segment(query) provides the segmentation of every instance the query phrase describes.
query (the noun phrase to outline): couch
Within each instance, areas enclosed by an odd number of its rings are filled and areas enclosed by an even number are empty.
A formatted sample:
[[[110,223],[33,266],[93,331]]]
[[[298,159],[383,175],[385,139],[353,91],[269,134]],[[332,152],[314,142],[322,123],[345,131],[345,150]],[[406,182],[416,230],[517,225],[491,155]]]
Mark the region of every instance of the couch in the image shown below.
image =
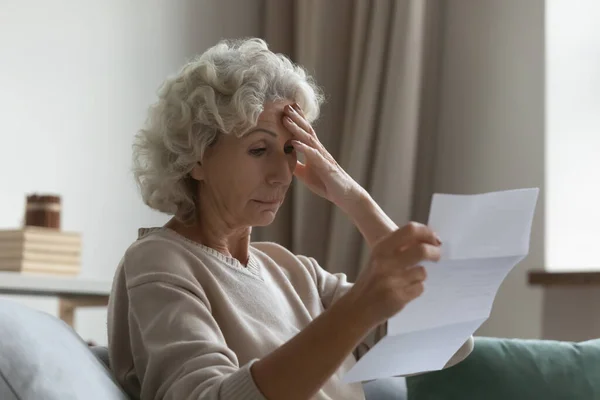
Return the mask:
[[[500,400],[600,400],[600,340],[594,339],[578,343],[565,341],[510,339],[475,337],[473,352],[462,362],[450,368],[407,378],[408,400],[469,400],[473,399]]]
[[[528,400],[532,399],[557,400],[600,400],[600,339],[577,343],[542,340],[525,340],[476,337],[474,349],[470,356],[457,365],[447,369],[409,377],[384,379],[365,383],[364,387],[367,400]],[[101,400],[127,400],[128,398],[110,373],[107,349],[102,347],[90,347],[65,323],[49,315],[7,300],[0,300],[0,400],[68,400],[72,399]]]
[[[121,388],[112,375],[109,368],[107,348],[101,347],[90,347],[64,322],[47,314],[8,300],[0,300],[0,400],[73,400],[77,399],[94,400],[128,400],[128,396]],[[403,378],[391,378],[367,383],[364,387],[367,400],[402,400],[406,398],[406,387]]]

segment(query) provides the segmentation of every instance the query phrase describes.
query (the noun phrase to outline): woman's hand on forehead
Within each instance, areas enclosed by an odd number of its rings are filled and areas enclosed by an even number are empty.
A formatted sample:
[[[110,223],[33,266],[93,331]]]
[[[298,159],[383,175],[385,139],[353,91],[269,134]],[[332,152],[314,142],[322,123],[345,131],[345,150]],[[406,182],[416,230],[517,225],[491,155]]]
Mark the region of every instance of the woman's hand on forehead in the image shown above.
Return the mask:
[[[321,143],[314,129],[306,119],[299,105],[295,103],[284,107],[283,123],[285,127],[293,136],[292,144],[296,150],[302,153],[305,157],[304,164],[298,160],[294,174],[314,193],[330,201],[339,207],[344,208],[344,202],[353,201],[352,196],[360,194],[363,190],[341,167]]]

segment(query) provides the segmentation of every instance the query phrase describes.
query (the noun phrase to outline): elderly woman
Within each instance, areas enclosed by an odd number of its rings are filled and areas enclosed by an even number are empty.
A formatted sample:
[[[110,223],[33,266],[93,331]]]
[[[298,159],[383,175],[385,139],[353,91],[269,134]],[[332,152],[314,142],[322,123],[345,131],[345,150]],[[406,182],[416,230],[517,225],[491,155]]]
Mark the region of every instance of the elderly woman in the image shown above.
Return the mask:
[[[222,41],[183,67],[178,75],[166,81],[159,92],[159,101],[151,108],[146,127],[138,133],[134,147],[135,175],[145,202],[152,208],[174,216],[164,227],[140,229],[139,238],[128,248],[117,270],[109,306],[108,326],[110,362],[118,380],[134,399],[364,399],[361,384],[343,384],[342,377],[356,362],[353,352],[379,326],[422,293],[426,273],[420,262],[440,258],[440,243],[435,233],[423,225],[412,223],[399,230],[367,193],[336,162],[320,142],[311,124],[318,116],[322,96],[304,70],[281,55],[273,54],[262,40]],[[251,243],[252,226],[267,226],[273,221],[295,176],[311,190],[341,208],[358,228],[371,248],[370,261],[355,284],[348,283],[344,274],[330,274],[312,258],[294,254],[275,243]],[[450,362],[455,363],[466,357],[473,345],[469,340]],[[297,161],[297,153],[304,154],[304,162]]]

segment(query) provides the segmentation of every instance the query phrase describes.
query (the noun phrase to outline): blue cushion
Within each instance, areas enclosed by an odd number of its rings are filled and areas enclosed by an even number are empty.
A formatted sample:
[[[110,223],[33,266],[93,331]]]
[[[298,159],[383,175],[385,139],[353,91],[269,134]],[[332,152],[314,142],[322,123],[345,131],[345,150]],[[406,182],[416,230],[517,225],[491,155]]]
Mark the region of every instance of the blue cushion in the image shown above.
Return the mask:
[[[128,397],[115,381],[110,372],[94,355],[83,340],[64,322],[47,314],[7,300],[0,300],[0,398],[14,400],[67,400],[71,399],[102,400],[128,400]]]

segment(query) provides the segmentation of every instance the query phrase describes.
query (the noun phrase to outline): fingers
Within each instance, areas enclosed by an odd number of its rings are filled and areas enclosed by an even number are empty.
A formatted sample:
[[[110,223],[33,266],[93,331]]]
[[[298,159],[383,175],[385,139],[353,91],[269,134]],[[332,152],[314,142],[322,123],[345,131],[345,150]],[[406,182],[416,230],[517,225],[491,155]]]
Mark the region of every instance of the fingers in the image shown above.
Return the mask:
[[[410,267],[414,266],[424,261],[429,261],[436,262],[440,260],[441,254],[441,250],[439,246],[436,246],[425,243],[418,243],[411,246],[399,255],[399,262],[400,260],[404,266]]]
[[[441,256],[441,251],[440,247],[424,243],[415,243],[402,252],[378,258],[377,267],[382,276],[394,276],[402,281],[404,286],[424,281],[427,277],[427,270],[420,264],[425,261],[438,262]]]
[[[306,165],[299,161],[297,161],[294,170],[294,175],[303,181],[306,179],[308,174]]]
[[[292,105],[288,105],[284,107],[284,111],[287,116],[302,129],[310,135],[314,135],[314,131],[311,126],[309,122],[305,119],[303,114],[300,109],[300,107],[296,104]]]
[[[312,157],[318,154],[318,151],[312,147],[298,140],[292,140],[291,143],[295,150],[296,150],[302,153],[308,158]]]
[[[310,124],[299,111],[299,106],[294,104],[297,110],[290,105],[284,106],[284,111],[283,124],[296,138],[307,145],[317,149],[322,148],[314,130]]]
[[[404,270],[399,278],[399,283],[397,292],[402,302],[406,304],[423,294],[425,288],[424,283],[427,277],[425,267],[420,266],[409,268]]]
[[[424,287],[423,283],[419,282],[411,285],[405,288],[403,292],[403,300],[407,303],[417,298],[422,295],[424,291]]]
[[[311,135],[288,116],[283,116],[283,122],[284,126],[291,132],[294,137],[303,143],[314,148],[317,144],[316,137]]]
[[[391,292],[401,303],[406,304],[423,294],[425,288],[424,284],[426,277],[426,273],[424,267],[419,266],[403,270],[397,277],[391,279],[392,283],[392,287]]]
[[[411,222],[386,237],[376,245],[378,251],[385,253],[395,253],[403,250],[409,246],[420,243],[427,243],[434,246],[441,246],[441,241],[435,232],[425,225],[415,222]]]
[[[424,282],[427,277],[427,273],[425,267],[421,266],[417,266],[415,267],[409,268],[404,271],[404,279],[407,283],[407,285],[412,285],[416,283]]]
[[[300,107],[298,103],[293,103],[292,106],[295,110],[297,112],[304,118],[305,118],[305,114],[304,114],[302,109]]]
[[[315,149],[297,140],[292,140],[291,143],[295,150],[303,154],[305,158],[305,162],[309,161],[314,158],[318,156],[318,151]],[[295,170],[294,168],[294,175],[302,180],[306,178],[307,172],[307,167],[304,163],[297,159]],[[313,162],[313,165],[318,166],[318,162]]]
[[[389,259],[382,276],[389,277],[395,282],[396,287],[401,288],[415,284],[424,282],[427,278],[427,272],[424,266],[420,265],[412,266],[405,266],[405,268],[399,267],[399,263],[397,259]],[[382,279],[388,279],[387,277]]]

